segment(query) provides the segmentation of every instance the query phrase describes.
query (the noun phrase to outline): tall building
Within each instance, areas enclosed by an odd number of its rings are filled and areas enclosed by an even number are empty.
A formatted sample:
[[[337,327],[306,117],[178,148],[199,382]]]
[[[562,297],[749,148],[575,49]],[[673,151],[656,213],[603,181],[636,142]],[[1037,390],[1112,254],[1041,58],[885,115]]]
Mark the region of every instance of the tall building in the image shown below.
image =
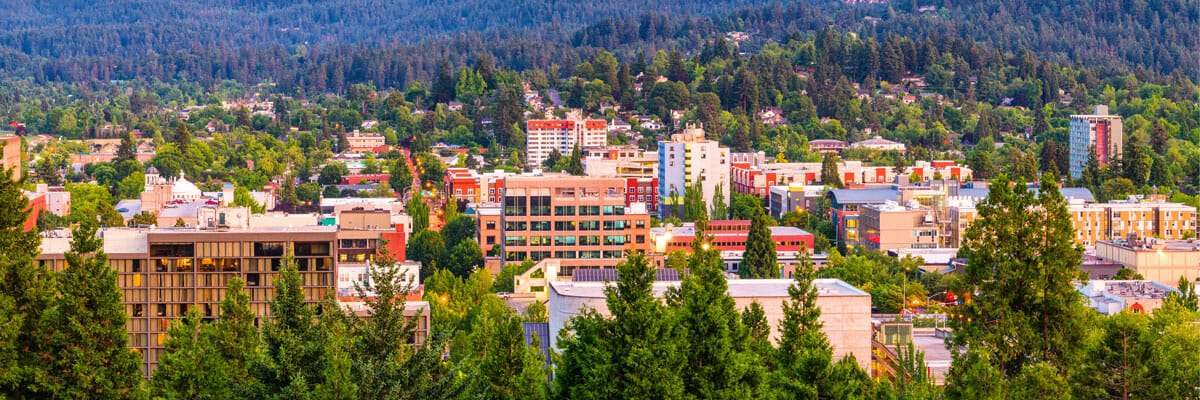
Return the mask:
[[[1107,105],[1096,105],[1093,114],[1087,115],[1072,115],[1069,127],[1069,170],[1071,178],[1080,178],[1087,164],[1090,150],[1094,145],[1097,159],[1102,167],[1121,154],[1124,142],[1121,117],[1117,115],[1109,115]]]
[[[569,276],[575,268],[612,268],[623,258],[625,249],[643,252],[650,250],[649,229],[650,219],[642,202],[626,208],[626,180],[621,178],[580,177],[563,174],[547,174],[540,176],[512,176],[504,178],[500,203],[484,203],[478,207],[479,243],[485,255],[494,251],[503,256],[504,263],[519,263],[527,259],[538,261],[548,258],[562,259],[563,275]]]
[[[563,156],[570,155],[576,145],[581,147],[604,146],[607,142],[607,121],[602,119],[587,119],[572,118],[561,120],[527,120],[527,144],[528,164],[537,168],[556,148]]]
[[[190,309],[199,309],[206,320],[213,320],[220,315],[220,302],[228,296],[226,287],[234,276],[246,281],[246,292],[250,298],[250,307],[259,318],[270,317],[268,302],[274,295],[274,288],[285,253],[294,253],[302,283],[304,300],[312,305],[321,302],[335,286],[334,261],[337,227],[296,227],[211,230],[165,228],[153,229],[111,228],[103,230],[104,250],[109,256],[108,262],[118,273],[118,285],[122,291],[125,310],[130,317],[127,323],[129,346],[142,354],[145,373],[151,373],[165,352],[164,344],[171,322],[185,316]],[[69,250],[71,239],[66,237],[43,238],[38,261],[49,270],[62,271],[65,267],[64,253]]]
[[[686,186],[697,182],[701,187],[704,201],[710,205],[719,185],[725,204],[729,204],[732,190],[730,179],[730,152],[728,147],[720,146],[718,142],[705,138],[703,129],[688,125],[682,133],[672,135],[670,141],[659,141],[658,148],[659,215],[665,217],[677,214],[683,202]]]

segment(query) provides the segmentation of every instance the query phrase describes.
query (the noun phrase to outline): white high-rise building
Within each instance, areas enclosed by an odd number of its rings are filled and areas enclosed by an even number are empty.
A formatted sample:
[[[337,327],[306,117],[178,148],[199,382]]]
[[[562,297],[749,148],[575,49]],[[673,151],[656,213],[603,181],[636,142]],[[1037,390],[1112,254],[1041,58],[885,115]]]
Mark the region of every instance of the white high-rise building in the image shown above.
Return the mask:
[[[586,119],[573,118],[561,120],[527,120],[527,151],[528,165],[532,168],[540,168],[541,163],[556,149],[564,156],[569,156],[576,145],[581,147],[598,146],[603,146],[607,144],[607,121],[602,119]]]
[[[730,180],[730,149],[706,138],[703,129],[689,125],[682,133],[672,135],[670,141],[659,141],[658,146],[658,175],[660,203],[659,213],[664,217],[677,214],[684,198],[685,185],[696,183],[701,186],[705,203],[711,208],[716,190],[720,185],[725,205],[729,204],[732,190]]]

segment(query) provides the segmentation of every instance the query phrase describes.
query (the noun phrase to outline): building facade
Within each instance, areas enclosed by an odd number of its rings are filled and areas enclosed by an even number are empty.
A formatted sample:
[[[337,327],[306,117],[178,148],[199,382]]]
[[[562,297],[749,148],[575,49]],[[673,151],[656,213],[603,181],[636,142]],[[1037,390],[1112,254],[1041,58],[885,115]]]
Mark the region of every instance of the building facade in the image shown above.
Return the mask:
[[[505,263],[519,263],[527,259],[538,261],[549,258],[562,259],[562,274],[567,277],[576,268],[612,268],[623,258],[625,250],[645,252],[651,249],[649,234],[650,217],[642,203],[635,203],[627,208],[627,181],[620,178],[581,177],[562,174],[547,174],[538,176],[513,176],[504,178],[500,202],[484,204],[477,207],[479,243],[484,253],[501,255]]]
[[[1122,151],[1124,142],[1121,117],[1117,115],[1109,115],[1107,105],[1096,105],[1093,114],[1087,115],[1072,115],[1069,126],[1069,171],[1072,178],[1080,178],[1086,166],[1091,149],[1095,148],[1095,155],[1101,167],[1107,164],[1113,159],[1119,157]]]
[[[922,206],[914,200],[905,205],[901,205],[893,201],[863,206],[859,214],[860,232],[868,249],[879,250],[906,249],[929,249],[939,247],[939,231],[933,208]]]
[[[607,121],[602,119],[566,119],[562,120],[527,120],[527,159],[529,165],[540,166],[549,156],[553,150],[558,150],[560,154],[567,156],[571,154],[575,146],[583,147],[604,146],[607,142]]]
[[[174,320],[182,318],[192,309],[199,309],[206,320],[213,320],[220,315],[220,302],[228,296],[227,286],[232,278],[239,277],[245,281],[251,308],[259,319],[271,317],[268,301],[274,296],[274,289],[285,254],[294,254],[302,284],[304,300],[312,305],[323,301],[335,285],[334,255],[336,227],[304,227],[303,228],[210,230],[182,229],[140,229],[110,228],[103,231],[104,250],[109,256],[109,265],[116,270],[126,313],[131,317],[127,323],[130,347],[141,353],[146,374],[154,370],[165,351],[164,345],[169,327]],[[38,261],[51,270],[62,271],[65,267],[64,253],[70,249],[70,237],[44,238]]]
[[[658,141],[658,152],[659,215],[665,217],[677,214],[683,202],[686,185],[700,184],[703,198],[710,206],[719,186],[725,203],[729,205],[732,189],[730,185],[730,150],[726,147],[720,146],[718,142],[705,138],[703,129],[689,126],[681,133],[672,135],[670,141]]]

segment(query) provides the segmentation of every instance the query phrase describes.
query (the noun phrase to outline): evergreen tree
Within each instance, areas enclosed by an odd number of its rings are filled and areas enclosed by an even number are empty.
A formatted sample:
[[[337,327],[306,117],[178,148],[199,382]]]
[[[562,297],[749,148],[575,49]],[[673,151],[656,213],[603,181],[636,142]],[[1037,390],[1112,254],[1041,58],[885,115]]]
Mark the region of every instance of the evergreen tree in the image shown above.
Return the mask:
[[[188,127],[185,123],[180,122],[176,125],[174,134],[172,138],[171,142],[175,144],[179,151],[184,157],[188,157],[190,153],[190,148],[192,139],[192,135]]]
[[[312,308],[305,303],[303,289],[292,250],[287,248],[278,276],[274,279],[275,295],[269,302],[271,317],[263,326],[261,332],[265,356],[250,367],[262,383],[265,397],[290,397],[313,392],[313,385],[322,383],[324,350],[320,345],[319,328],[313,326],[314,316]]]
[[[1087,163],[1083,172],[1080,178],[1080,186],[1087,187],[1094,193],[1098,190],[1103,181],[1101,168],[1096,150],[1092,145],[1089,149]]]
[[[522,318],[506,308],[498,315],[484,315],[475,325],[471,333],[476,348],[470,356],[475,359],[479,374],[464,394],[468,397],[487,399],[508,399],[535,400],[548,398],[547,371],[543,368],[545,357],[540,351],[536,339],[532,346],[526,344]]]
[[[19,398],[50,398],[49,386],[55,384],[46,377],[48,362],[53,356],[47,346],[51,325],[43,322],[43,318],[55,305],[55,281],[57,274],[34,260],[40,252],[41,238],[36,230],[24,230],[24,224],[30,213],[28,200],[23,193],[24,178],[13,180],[12,170],[0,167],[0,210],[4,210],[0,215],[0,397]]]
[[[1120,169],[1122,177],[1128,179],[1133,183],[1136,188],[1146,184],[1152,161],[1151,157],[1144,145],[1141,144],[1136,135],[1130,135],[1125,142],[1123,151],[1121,155]]]
[[[1171,138],[1165,126],[1165,121],[1159,118],[1155,123],[1150,135],[1150,143],[1154,153],[1161,155],[1165,155],[1168,148],[1168,145]]]
[[[732,298],[727,292],[728,288],[719,249],[710,245],[711,237],[706,232],[707,219],[697,221],[697,230],[688,264],[688,270],[679,287],[667,290],[667,303],[674,309],[682,336],[686,361],[680,375],[688,397],[734,399],[758,397],[764,371],[756,356],[749,348],[749,332],[741,323],[741,318]]]
[[[585,170],[582,161],[583,158],[581,149],[577,143],[572,151],[572,152],[568,166],[565,172],[577,176],[581,176],[585,174]]]
[[[560,161],[563,157],[561,153],[557,148],[553,148],[549,154],[542,164],[542,168],[546,170],[553,171],[555,167]],[[578,148],[578,146],[575,147]]]
[[[594,399],[627,398],[683,399],[685,389],[681,376],[681,369],[686,361],[684,354],[681,334],[671,320],[671,311],[653,296],[654,268],[642,254],[629,254],[617,267],[617,283],[605,289],[606,303],[612,317],[605,317],[590,309],[569,321],[568,328],[559,333],[558,347],[561,351],[561,362],[554,381],[556,398],[590,398]]]
[[[257,317],[250,308],[250,298],[245,289],[245,280],[235,276],[230,279],[225,296],[220,305],[220,316],[211,335],[211,340],[228,378],[240,397],[244,397],[258,390],[258,381],[250,374],[250,365],[259,361],[262,356],[260,349],[261,341],[258,328],[255,323]]]
[[[117,284],[117,272],[109,265],[107,256],[102,249],[102,241],[97,235],[99,225],[97,221],[85,219],[73,230],[70,250],[65,254],[66,267],[58,277],[58,293],[57,304],[44,323],[53,326],[50,357],[51,365],[50,379],[55,383],[54,398],[136,398],[143,395],[141,363],[141,355],[127,347],[126,321],[128,317],[122,304],[122,293]]]
[[[125,136],[123,137],[114,162],[116,164],[129,160],[136,160],[136,149],[137,143],[132,133],[133,132],[127,132]]]
[[[212,340],[214,334],[213,327],[202,322],[199,309],[195,308],[188,311],[187,317],[174,322],[168,332],[168,338],[164,344],[166,352],[161,358],[151,383],[153,396],[161,398],[170,399],[225,399],[233,397],[232,382],[225,369],[225,364]]]
[[[746,241],[746,248],[743,260],[739,267],[739,275],[744,279],[755,279],[778,278],[780,275],[775,246],[769,227],[771,223],[770,217],[765,214],[761,208],[757,208],[755,217],[752,221]]]
[[[1167,160],[1161,157],[1153,156],[1152,159],[1153,159],[1149,173],[1148,184],[1160,188],[1168,188],[1173,187],[1175,183],[1175,179],[1169,169]]]
[[[826,153],[822,162],[821,177],[821,183],[827,186],[840,189],[844,187],[841,178],[836,157],[831,153]]]
[[[1016,377],[1026,365],[1045,360],[1058,369],[1067,367],[1078,353],[1074,346],[1083,336],[1084,309],[1072,282],[1079,277],[1078,269],[1083,250],[1074,240],[1075,232],[1064,199],[1050,176],[1042,176],[1040,192],[1035,195],[1022,184],[1013,185],[1003,176],[991,183],[988,198],[977,206],[979,216],[968,229],[964,247],[969,261],[963,275],[965,283],[975,289],[972,301],[959,306],[963,318],[950,321],[956,333],[951,343],[956,346],[988,349],[994,353],[997,366],[1006,377]]]
[[[772,371],[775,367],[774,348],[770,341],[770,326],[766,318],[765,311],[757,301],[753,301],[741,314],[742,320],[742,324],[747,329],[748,339],[748,348],[757,358],[757,362],[761,363],[767,371]]]
[[[437,68],[437,74],[432,87],[433,96],[436,103],[445,103],[455,98],[455,84],[452,75],[452,68],[450,64],[446,59],[442,59]]]
[[[352,376],[350,352],[351,348],[351,339],[349,335],[344,317],[336,316],[327,318],[321,318],[323,357],[324,365],[321,382],[313,388],[312,397],[316,399],[329,400],[353,400],[358,399],[358,387]],[[336,301],[330,300],[326,305],[336,310],[337,305]]]
[[[817,296],[817,289],[813,281],[816,274],[806,254],[794,274],[794,284],[788,288],[790,300],[783,303],[783,319],[780,323],[780,333],[776,354],[776,369],[773,373],[770,380],[777,398],[820,398],[832,367],[832,350],[825,335],[821,329],[823,324],[819,321],[821,310],[816,304]]]

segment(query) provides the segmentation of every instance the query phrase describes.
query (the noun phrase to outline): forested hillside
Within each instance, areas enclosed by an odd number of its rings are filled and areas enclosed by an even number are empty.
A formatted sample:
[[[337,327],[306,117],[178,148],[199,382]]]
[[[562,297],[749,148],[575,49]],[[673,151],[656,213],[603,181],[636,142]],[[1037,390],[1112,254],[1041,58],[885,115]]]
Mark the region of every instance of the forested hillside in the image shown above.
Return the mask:
[[[32,77],[39,82],[75,82],[137,79],[188,80],[208,85],[227,78],[247,83],[271,80],[292,91],[342,92],[353,82],[399,87],[417,79],[429,80],[442,59],[461,66],[485,52],[501,66],[518,69],[573,65],[605,49],[626,60],[635,57],[636,50],[650,53],[675,47],[691,54],[719,32],[746,31],[752,35],[738,50],[753,51],[768,41],[782,42],[829,26],[882,42],[889,32],[916,38],[956,37],[1004,51],[1030,50],[1042,59],[1087,67],[1103,73],[1136,72],[1143,81],[1176,72],[1192,78],[1200,71],[1199,3],[1185,0],[1155,0],[1032,2],[1020,0],[948,1],[932,6],[915,1],[878,5],[851,5],[825,0],[784,4],[757,0],[726,0],[699,3],[676,0],[661,2],[619,1],[590,2],[463,0],[439,2],[370,0],[290,2],[214,1],[104,1],[93,4],[76,0],[44,0],[14,5],[0,20],[9,29],[0,35],[0,69],[6,77]]]

